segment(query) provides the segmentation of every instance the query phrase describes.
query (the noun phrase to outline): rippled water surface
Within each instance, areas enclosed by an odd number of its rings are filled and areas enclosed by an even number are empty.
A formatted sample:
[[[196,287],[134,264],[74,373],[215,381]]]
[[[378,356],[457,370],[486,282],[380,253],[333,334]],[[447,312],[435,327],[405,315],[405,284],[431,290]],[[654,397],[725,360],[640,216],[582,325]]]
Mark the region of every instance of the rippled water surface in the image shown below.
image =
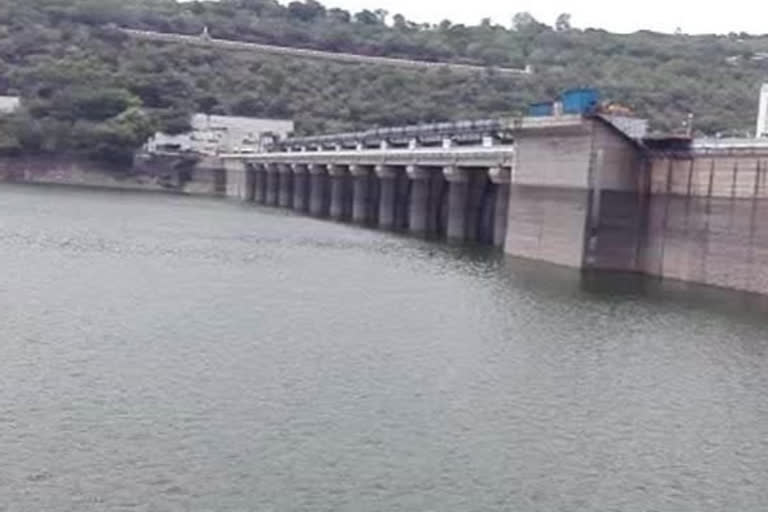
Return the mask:
[[[218,200],[27,187],[2,186],[0,198],[0,511],[308,511],[707,511],[768,510],[768,324],[760,314],[691,303],[691,296],[585,290],[571,273],[507,261],[499,257]]]

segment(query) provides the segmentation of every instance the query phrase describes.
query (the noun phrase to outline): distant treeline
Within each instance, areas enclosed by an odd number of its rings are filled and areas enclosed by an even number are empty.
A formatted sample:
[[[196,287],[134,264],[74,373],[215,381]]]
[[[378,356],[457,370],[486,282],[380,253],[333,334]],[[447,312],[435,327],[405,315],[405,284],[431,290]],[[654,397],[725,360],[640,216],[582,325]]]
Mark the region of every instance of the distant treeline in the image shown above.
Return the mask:
[[[659,132],[680,131],[689,111],[695,113],[698,134],[746,135],[753,128],[759,85],[768,78],[768,61],[752,57],[768,51],[768,38],[738,34],[703,36],[670,35],[647,32],[624,35],[572,28],[567,13],[547,25],[525,13],[511,14],[509,27],[483,21],[474,27],[444,21],[436,25],[418,24],[381,10],[352,13],[339,9],[329,9],[314,0],[281,4],[273,0],[228,0],[178,3],[170,0],[4,0],[0,5],[0,92],[23,95],[27,107],[17,115],[0,119],[0,153],[49,152],[84,153],[93,157],[124,161],[156,129],[177,133],[186,129],[191,111],[295,119],[301,134],[434,121],[517,115],[531,102],[551,98],[563,89],[585,85],[600,87],[606,97],[631,106]],[[113,26],[195,35],[207,26],[212,37],[360,54],[505,67],[534,66],[534,76],[500,76],[491,70],[474,75],[456,74],[444,69],[425,71],[288,58],[133,40]]]

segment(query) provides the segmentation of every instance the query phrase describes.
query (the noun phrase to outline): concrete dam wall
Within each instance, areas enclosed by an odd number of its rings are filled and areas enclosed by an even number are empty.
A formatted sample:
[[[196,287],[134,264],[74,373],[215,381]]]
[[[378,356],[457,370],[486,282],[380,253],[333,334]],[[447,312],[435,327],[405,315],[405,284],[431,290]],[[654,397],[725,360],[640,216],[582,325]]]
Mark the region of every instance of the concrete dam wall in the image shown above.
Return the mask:
[[[674,152],[651,148],[626,136],[603,119],[565,116],[558,118],[521,120],[515,127],[515,146],[419,148],[415,141],[408,148],[350,149],[321,147],[252,155],[222,155],[227,195],[288,208],[312,215],[462,242],[492,244],[517,257],[588,270],[629,272],[764,294],[768,294],[768,227],[763,228],[761,219],[768,219],[768,149],[747,148],[736,151],[727,144],[709,148],[693,146]]]
[[[148,190],[161,191],[169,188],[162,178],[157,174],[138,172],[133,169],[111,168],[102,163],[98,163],[81,158],[65,156],[36,156],[34,157],[16,157],[0,158],[0,181],[26,183],[51,184],[131,190]]]
[[[650,204],[648,210],[648,238],[645,250],[645,270],[648,274],[764,294],[768,293],[768,153],[748,151],[738,152],[715,151],[709,154],[697,154],[670,156],[658,155],[652,160]]]
[[[219,172],[214,169],[192,165],[189,161],[177,158],[155,158],[149,161],[138,160],[132,167],[118,167],[72,155],[41,155],[37,156],[7,157],[0,158],[0,182],[58,185],[144,191],[173,192],[194,195],[224,195],[226,191],[223,171]]]
[[[567,116],[545,120],[525,119],[516,126],[514,144],[455,146],[448,141],[440,147],[420,147],[415,142],[404,147],[356,148],[300,148],[269,153],[204,156],[192,161],[188,157],[168,156],[139,161],[133,170],[117,173],[90,162],[67,158],[0,158],[0,181],[51,183],[225,196],[270,206],[288,208],[302,214],[455,242],[492,245],[512,256],[586,270],[628,272],[768,295],[768,144],[697,143],[673,150],[649,146],[627,137],[602,119]]]

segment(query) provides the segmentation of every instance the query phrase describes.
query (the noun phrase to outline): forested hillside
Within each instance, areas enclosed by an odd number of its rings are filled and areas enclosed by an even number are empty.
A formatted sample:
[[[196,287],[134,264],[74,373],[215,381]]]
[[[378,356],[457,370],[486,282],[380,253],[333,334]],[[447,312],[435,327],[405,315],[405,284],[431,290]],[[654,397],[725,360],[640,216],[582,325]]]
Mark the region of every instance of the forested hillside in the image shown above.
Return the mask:
[[[0,5],[0,93],[24,95],[26,111],[0,121],[0,151],[5,153],[34,152],[84,152],[97,157],[123,160],[154,130],[183,131],[191,111],[294,118],[303,133],[465,118],[497,117],[521,113],[529,102],[550,98],[562,89],[582,85],[598,86],[609,97],[631,106],[659,131],[678,131],[688,112],[695,112],[697,131],[704,134],[745,134],[753,128],[759,85],[768,78],[768,62],[760,52],[768,52],[768,38],[744,35],[704,36],[668,35],[644,32],[627,35],[571,28],[565,14],[548,26],[525,14],[511,15],[508,28],[485,21],[476,26],[455,25],[447,20],[437,25],[414,24],[400,15],[388,16],[384,11],[351,13],[326,7],[312,0],[282,4],[272,0],[229,0],[178,3],[172,0],[1,0]],[[363,54],[512,67],[534,66],[535,74],[521,77],[497,76],[492,69],[476,75],[454,74],[447,70],[420,71],[274,57],[218,49],[137,41],[120,32],[115,26],[198,35],[207,25],[213,37]]]

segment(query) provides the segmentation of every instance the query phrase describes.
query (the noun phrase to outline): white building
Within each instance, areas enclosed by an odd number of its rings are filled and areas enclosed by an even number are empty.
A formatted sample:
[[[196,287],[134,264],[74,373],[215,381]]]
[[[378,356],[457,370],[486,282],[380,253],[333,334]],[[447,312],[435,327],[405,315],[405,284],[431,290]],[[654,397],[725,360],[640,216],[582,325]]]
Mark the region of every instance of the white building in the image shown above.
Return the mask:
[[[14,112],[20,108],[21,102],[20,98],[16,96],[0,96],[0,114],[10,114]]]
[[[245,117],[198,114],[192,116],[191,122],[192,132],[176,135],[169,135],[162,133],[158,133],[150,139],[146,145],[146,149],[151,153],[161,151],[184,152],[195,152],[208,154],[229,153],[245,153],[261,151],[266,143],[273,137],[284,138],[294,131],[294,122],[289,120],[276,120]]]
[[[756,137],[761,138],[768,137],[768,84],[764,84],[761,89],[756,132]]]

